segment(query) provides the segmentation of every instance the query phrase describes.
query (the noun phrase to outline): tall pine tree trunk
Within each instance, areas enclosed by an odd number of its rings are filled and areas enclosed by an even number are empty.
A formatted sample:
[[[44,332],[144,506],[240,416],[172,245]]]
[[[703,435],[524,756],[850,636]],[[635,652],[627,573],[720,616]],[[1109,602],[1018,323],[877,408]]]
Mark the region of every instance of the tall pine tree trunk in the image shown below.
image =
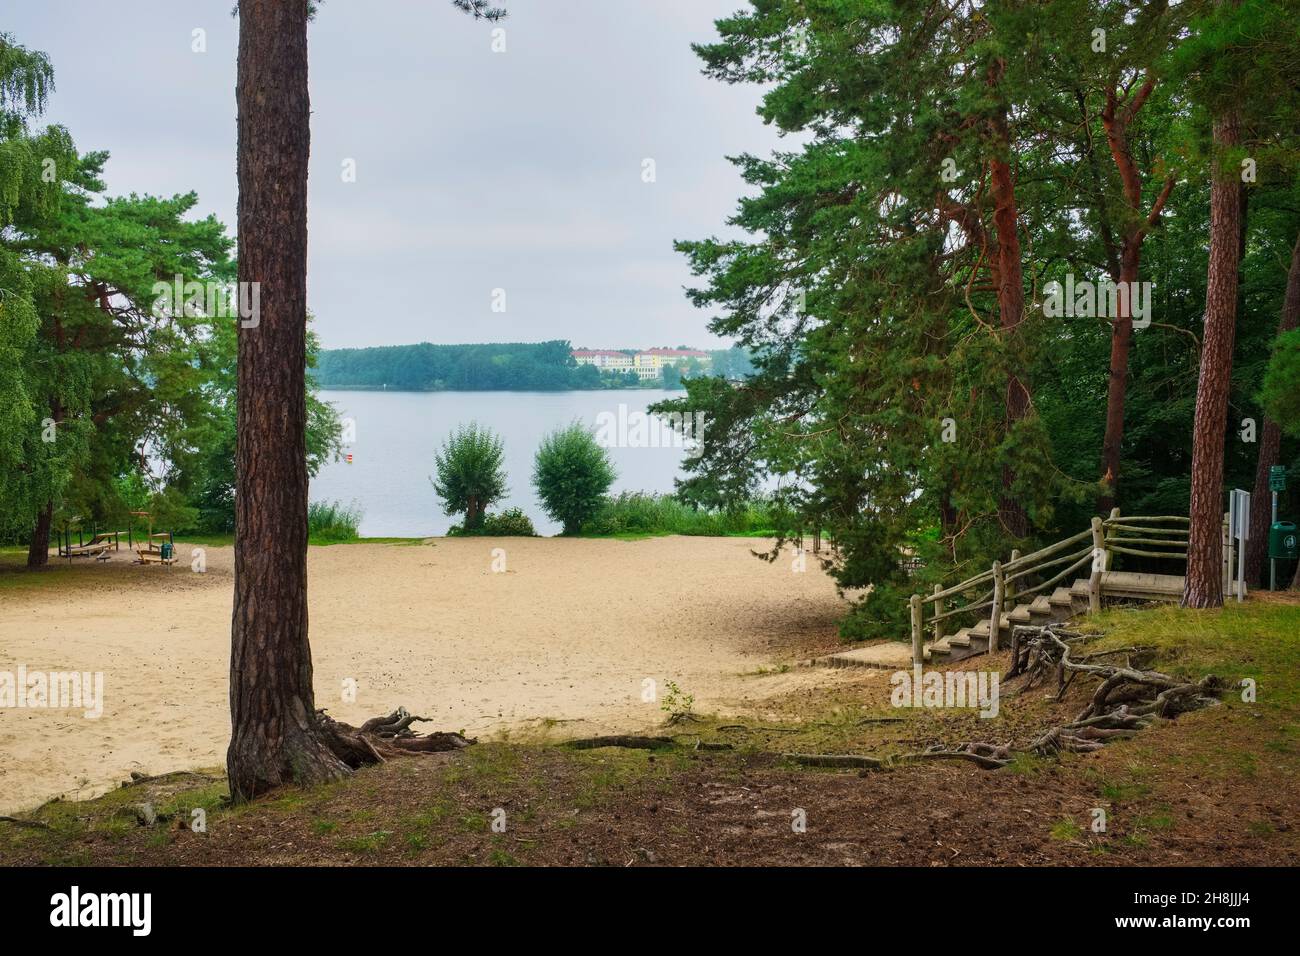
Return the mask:
[[[1252,495],[1250,534],[1247,542],[1246,563],[1247,581],[1257,585],[1266,582],[1267,554],[1267,536],[1271,518],[1271,493],[1269,489],[1269,475],[1271,467],[1280,463],[1281,434],[1279,424],[1264,415],[1260,431],[1256,474]],[[1300,236],[1298,236],[1292,254],[1278,329],[1279,336],[1300,326]]]
[[[1214,120],[1214,156],[1210,208],[1210,240],[1204,332],[1194,421],[1188,557],[1183,606],[1198,608],[1222,606],[1222,536],[1224,447],[1234,341],[1241,252],[1242,186],[1238,171],[1227,164],[1226,154],[1239,143],[1238,116],[1231,108]]]
[[[306,577],[308,483],[305,453],[306,215],[309,134],[307,0],[241,0],[237,82],[239,281],[260,284],[260,323],[239,329],[235,573],[230,690],[232,736],[226,759],[232,797],[245,800],[286,782],[308,784],[342,777],[348,770],[331,752],[317,727],[308,636]]]
[[[1111,155],[1122,184],[1129,222],[1124,231],[1117,278],[1120,285],[1117,315],[1113,316],[1106,415],[1100,476],[1106,488],[1098,499],[1098,514],[1107,515],[1114,506],[1118,487],[1125,422],[1125,409],[1133,328],[1132,300],[1140,275],[1141,250],[1148,230],[1156,224],[1173,187],[1174,179],[1168,179],[1148,214],[1142,214],[1142,177],[1129,142],[1129,130],[1156,86],[1155,77],[1148,72],[1146,81],[1131,95],[1122,96],[1114,86],[1108,90],[1101,118]]]
[[[1098,499],[1098,513],[1104,516],[1114,507],[1120,470],[1120,460],[1124,430],[1127,383],[1133,329],[1131,297],[1139,277],[1141,239],[1126,238],[1122,252],[1119,281],[1122,292],[1118,296],[1118,315],[1113,318],[1105,429],[1102,452],[1102,478],[1107,490]]]
[[[54,506],[53,501],[49,501],[37,516],[37,521],[30,539],[27,561],[27,568],[37,568],[47,566],[49,557],[49,546]]]

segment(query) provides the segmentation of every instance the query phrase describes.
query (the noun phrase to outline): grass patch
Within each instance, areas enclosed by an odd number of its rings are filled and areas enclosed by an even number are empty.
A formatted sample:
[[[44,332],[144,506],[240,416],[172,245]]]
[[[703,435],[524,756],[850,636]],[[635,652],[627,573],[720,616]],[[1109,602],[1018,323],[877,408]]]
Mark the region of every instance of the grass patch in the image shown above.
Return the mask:
[[[360,508],[355,504],[344,506],[339,502],[322,501],[310,503],[308,507],[308,534],[310,543],[319,544],[328,544],[357,541],[359,537],[358,530],[362,515]]]
[[[582,536],[612,536],[631,539],[662,535],[715,536],[773,536],[776,523],[772,504],[760,499],[731,510],[714,511],[694,508],[669,495],[660,495],[637,492],[625,492],[605,499],[595,515],[583,525]]]
[[[1224,677],[1240,696],[1239,682],[1244,679],[1254,680],[1258,707],[1293,711],[1300,707],[1300,682],[1295,680],[1295,663],[1300,653],[1300,605],[1259,598],[1239,605],[1233,602],[1219,609],[1195,610],[1167,606],[1139,609],[1112,610],[1088,619],[1087,624],[1106,631],[1090,648],[1098,650],[1127,646],[1154,646],[1156,653],[1156,667],[1176,676],[1198,679],[1208,672]]]
[[[1084,834],[1082,827],[1073,819],[1065,818],[1054,823],[1050,829],[1050,835],[1055,840],[1066,842],[1078,840],[1082,838]]]

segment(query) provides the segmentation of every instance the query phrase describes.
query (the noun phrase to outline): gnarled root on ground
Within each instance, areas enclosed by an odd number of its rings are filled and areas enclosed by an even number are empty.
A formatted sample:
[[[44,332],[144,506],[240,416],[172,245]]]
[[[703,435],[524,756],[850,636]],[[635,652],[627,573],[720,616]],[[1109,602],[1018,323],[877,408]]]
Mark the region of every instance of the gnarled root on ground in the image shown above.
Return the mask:
[[[1078,675],[1100,680],[1087,707],[1072,721],[1049,729],[1030,742],[1026,751],[1042,756],[1063,752],[1090,752],[1102,748],[1109,740],[1127,738],[1163,719],[1173,719],[1184,713],[1216,704],[1224,683],[1212,674],[1197,682],[1189,682],[1134,665],[1135,658],[1149,656],[1151,649],[1137,646],[1076,656],[1075,649],[1096,635],[1069,631],[1061,623],[1042,626],[1015,626],[1012,635],[1012,667],[1008,676],[1025,676],[1021,692],[1053,672],[1056,676],[1058,701]],[[1098,663],[1099,659],[1126,653],[1126,663]]]
[[[318,725],[330,749],[338,759],[353,769],[372,764],[381,763],[390,757],[405,754],[453,751],[464,748],[477,741],[473,738],[467,738],[457,733],[443,732],[420,734],[411,729],[412,724],[430,720],[409,713],[403,706],[389,714],[372,718],[358,728],[334,719],[323,708],[317,711]]]
[[[1071,722],[1047,729],[1022,748],[977,741],[946,747],[938,744],[923,751],[856,764],[844,755],[785,755],[799,763],[812,766],[861,766],[887,770],[911,762],[954,759],[972,762],[987,769],[997,769],[1010,763],[1017,751],[1046,757],[1065,752],[1091,752],[1099,749],[1111,740],[1128,738],[1161,720],[1216,704],[1225,684],[1213,674],[1193,683],[1135,665],[1137,660],[1150,658],[1152,647],[1121,648],[1076,655],[1075,650],[1095,635],[1067,630],[1061,623],[1042,626],[1015,626],[1012,637],[1012,666],[1006,678],[1024,677],[1019,693],[1054,674],[1057,685],[1056,697],[1059,701],[1077,676],[1100,681],[1086,708]],[[1122,654],[1128,655],[1124,664],[1099,662]]]

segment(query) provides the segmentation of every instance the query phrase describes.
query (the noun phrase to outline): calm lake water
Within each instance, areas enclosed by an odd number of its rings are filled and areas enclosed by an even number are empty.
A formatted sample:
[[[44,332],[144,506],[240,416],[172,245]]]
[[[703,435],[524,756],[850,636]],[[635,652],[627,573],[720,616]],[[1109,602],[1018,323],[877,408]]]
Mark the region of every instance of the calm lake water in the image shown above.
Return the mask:
[[[679,393],[648,389],[562,392],[427,392],[321,391],[321,398],[334,404],[342,417],[355,421],[355,441],[347,448],[354,460],[326,463],[311,484],[310,500],[335,500],[359,505],[363,512],[360,531],[363,536],[441,536],[460,518],[446,516],[429,480],[434,472],[434,451],[457,425],[475,420],[503,437],[509,496],[490,510],[497,512],[516,506],[526,511],[540,534],[557,534],[561,527],[544,514],[531,486],[533,456],[544,434],[575,420],[595,429],[602,413],[612,416],[644,412],[650,404]],[[611,491],[671,492],[686,450],[660,440],[661,447],[609,447],[610,457],[619,475]]]

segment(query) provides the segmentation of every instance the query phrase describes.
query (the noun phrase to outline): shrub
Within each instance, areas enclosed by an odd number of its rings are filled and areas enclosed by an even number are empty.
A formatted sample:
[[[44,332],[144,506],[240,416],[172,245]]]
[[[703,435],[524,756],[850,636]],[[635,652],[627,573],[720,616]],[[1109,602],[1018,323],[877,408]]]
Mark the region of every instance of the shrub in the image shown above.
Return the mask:
[[[547,514],[563,524],[563,534],[576,534],[600,507],[603,497],[617,476],[605,450],[599,446],[590,431],[576,423],[545,436],[535,456],[533,482]]]
[[[465,513],[464,530],[471,532],[480,529],[487,508],[508,493],[503,466],[503,440],[490,430],[471,422],[468,426],[459,426],[435,454],[437,477],[430,479],[435,491],[443,501],[445,515]]]
[[[738,535],[770,535],[777,525],[769,501],[758,499],[732,509],[715,511],[693,507],[670,495],[659,495],[640,492],[624,492],[615,497],[606,497],[597,510],[583,526],[583,533],[598,535],[623,534]]]
[[[519,508],[512,508],[498,514],[486,514],[479,528],[468,532],[461,525],[453,526],[448,532],[448,536],[466,536],[470,535],[493,536],[536,536],[536,532],[530,518]]]
[[[495,515],[486,515],[481,531],[484,535],[503,536],[536,536],[536,531],[530,518],[519,508],[512,508]]]
[[[323,501],[310,503],[308,507],[308,533],[311,540],[327,542],[336,542],[357,540],[359,536],[358,529],[362,514],[360,508],[355,504],[345,507],[338,502]]]

